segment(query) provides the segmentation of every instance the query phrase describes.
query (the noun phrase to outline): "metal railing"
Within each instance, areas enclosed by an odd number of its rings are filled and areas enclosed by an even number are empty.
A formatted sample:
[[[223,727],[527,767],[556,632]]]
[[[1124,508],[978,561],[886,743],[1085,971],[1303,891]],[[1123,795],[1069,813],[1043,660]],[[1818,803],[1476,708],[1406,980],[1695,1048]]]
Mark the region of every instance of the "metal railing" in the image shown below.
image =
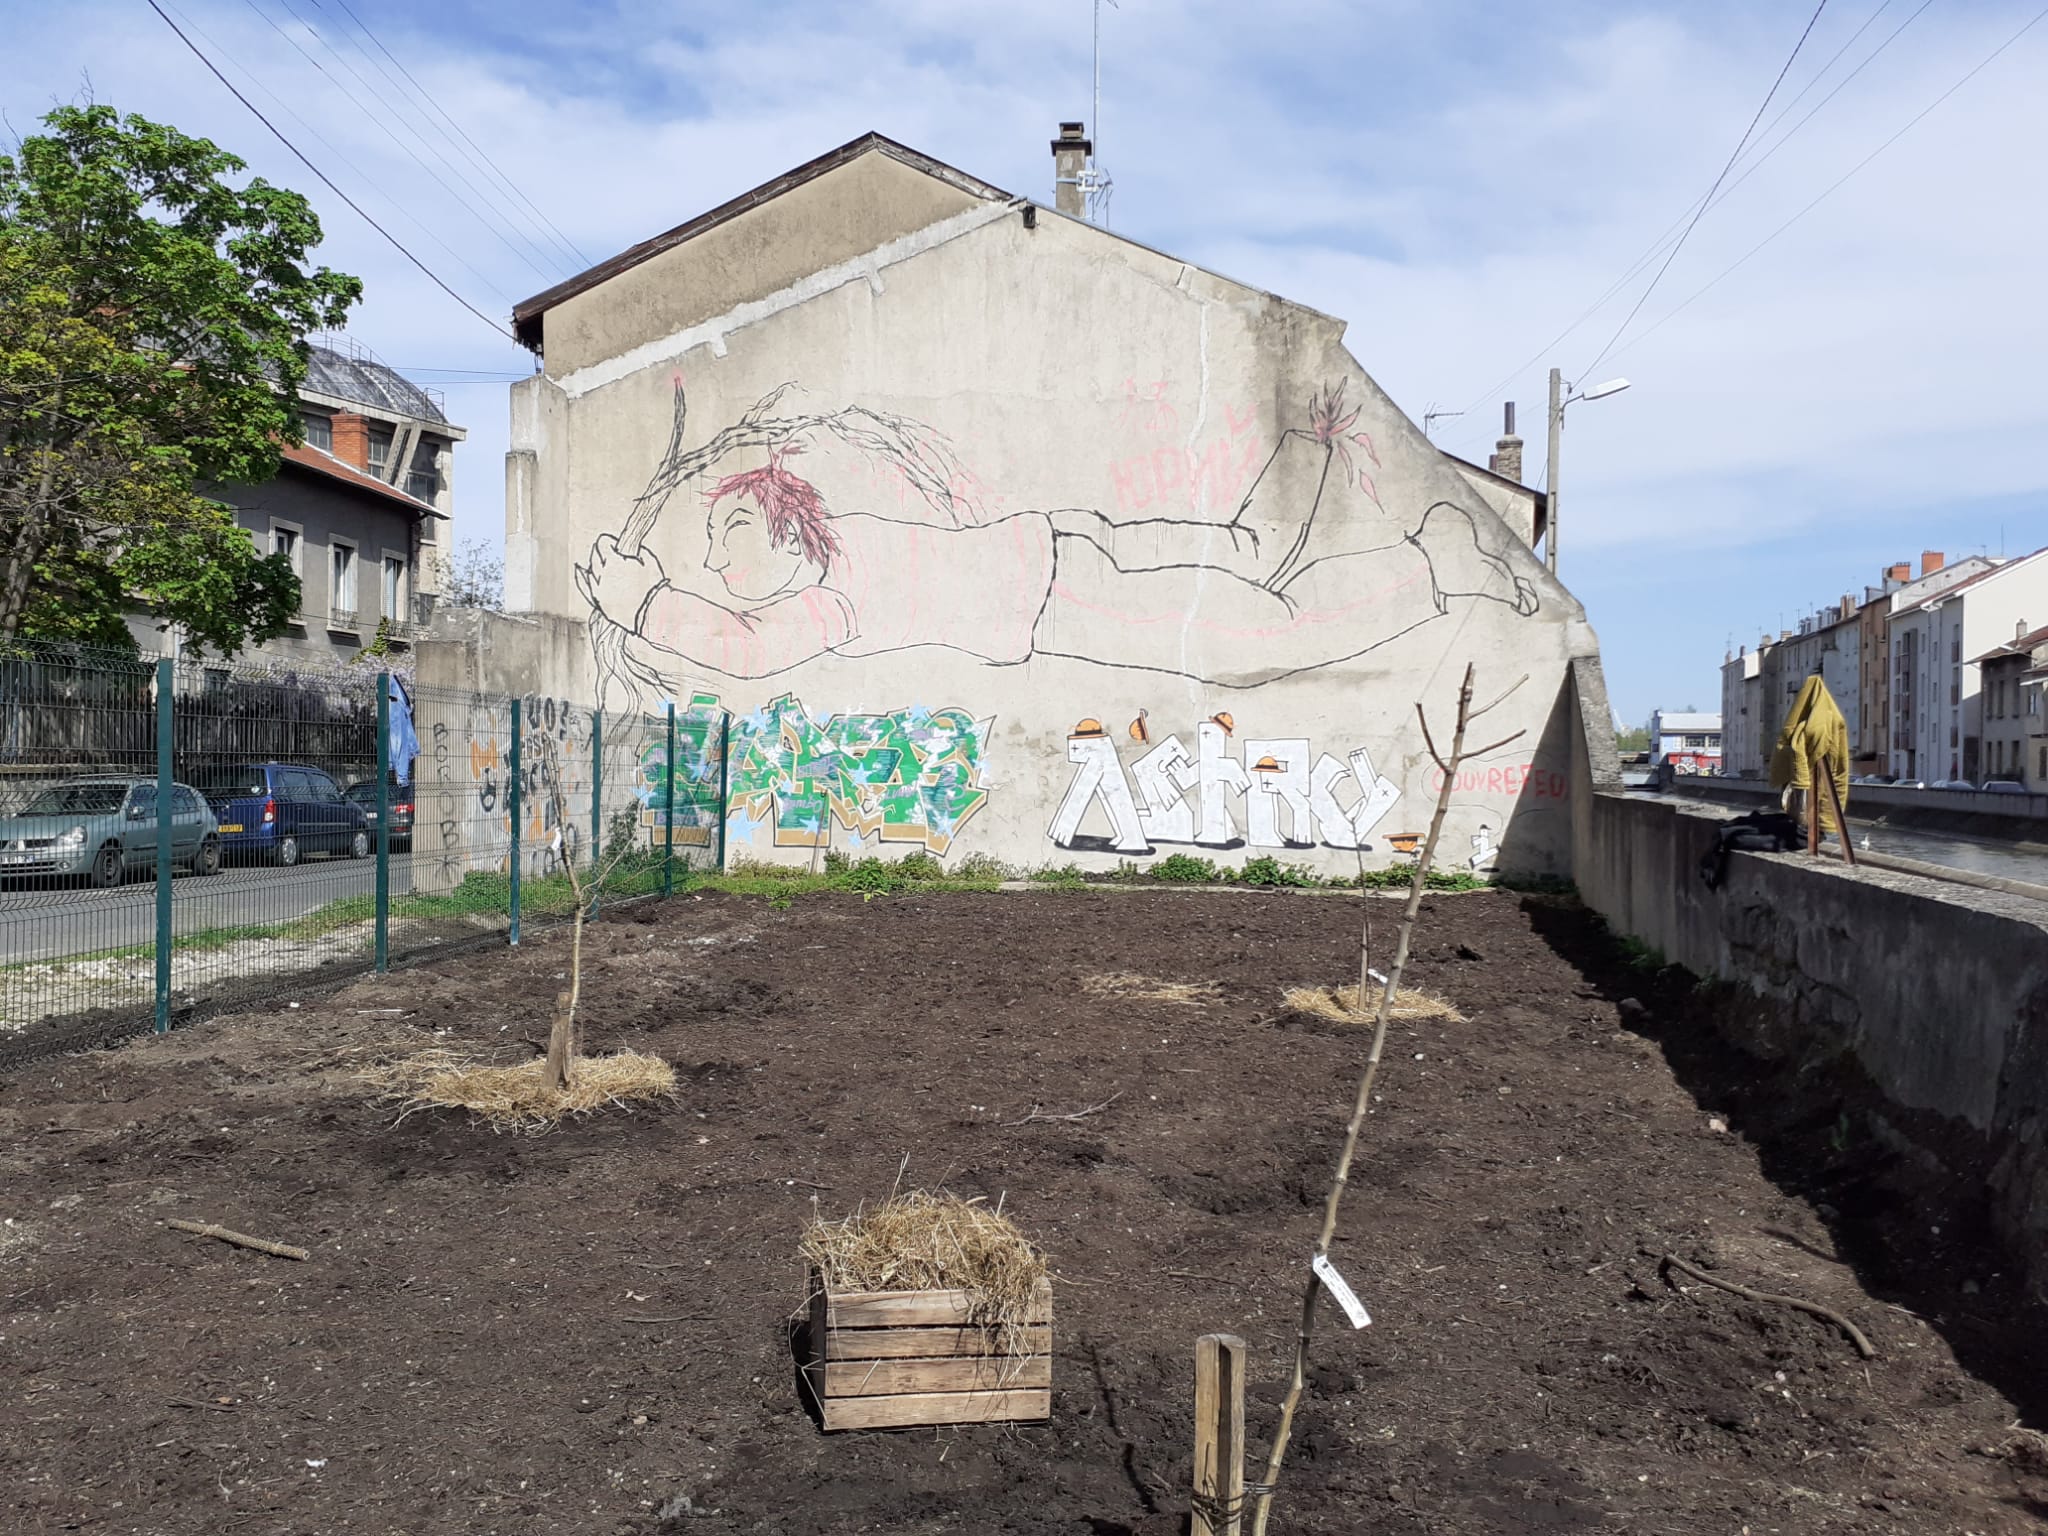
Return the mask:
[[[575,899],[563,865],[605,870],[601,902],[671,893],[698,867],[723,867],[727,715],[713,708],[602,714],[569,700],[418,688],[401,672],[240,661],[155,660],[38,642],[0,652],[0,1063],[80,1047],[466,943],[515,943],[535,926],[569,918]]]

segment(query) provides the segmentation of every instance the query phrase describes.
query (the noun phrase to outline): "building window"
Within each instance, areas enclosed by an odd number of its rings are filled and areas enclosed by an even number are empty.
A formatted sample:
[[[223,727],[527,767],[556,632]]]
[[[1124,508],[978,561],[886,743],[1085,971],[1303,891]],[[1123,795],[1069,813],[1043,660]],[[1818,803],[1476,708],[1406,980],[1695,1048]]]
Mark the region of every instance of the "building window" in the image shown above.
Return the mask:
[[[386,619],[396,622],[404,620],[405,560],[387,554],[382,561],[381,614]]]
[[[406,481],[406,493],[421,501],[431,503],[435,501],[441,490],[438,449],[433,441],[423,440],[414,452]]]
[[[353,628],[357,606],[357,550],[345,543],[336,540],[331,547],[330,570],[330,620]]]
[[[302,418],[306,445],[327,452],[332,452],[332,419],[324,413],[308,412]]]
[[[270,532],[270,554],[275,555],[281,554],[286,556],[292,571],[303,578],[302,535],[299,529],[286,525],[273,523]]]
[[[386,470],[394,440],[394,433],[391,427],[372,424],[368,430],[367,453],[367,468],[380,478],[388,478]]]

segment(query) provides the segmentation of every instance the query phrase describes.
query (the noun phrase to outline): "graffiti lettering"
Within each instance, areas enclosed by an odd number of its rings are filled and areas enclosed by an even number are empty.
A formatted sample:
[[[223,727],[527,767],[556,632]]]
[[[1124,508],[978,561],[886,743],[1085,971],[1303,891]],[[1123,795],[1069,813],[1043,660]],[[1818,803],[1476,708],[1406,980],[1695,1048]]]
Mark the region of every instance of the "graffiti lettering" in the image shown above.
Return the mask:
[[[1306,738],[1246,740],[1239,756],[1230,751],[1233,717],[1220,713],[1197,727],[1197,752],[1192,757],[1177,734],[1157,743],[1130,767],[1139,791],[1134,795],[1111,736],[1096,719],[1084,719],[1068,738],[1068,759],[1077,769],[1049,829],[1052,842],[1062,847],[1144,855],[1162,843],[1188,843],[1217,848],[1254,847],[1363,849],[1369,834],[1401,798],[1398,786],[1375,770],[1368,748],[1352,750],[1347,763],[1327,753],[1316,759]],[[1080,830],[1097,803],[1110,830],[1106,836]],[[1241,838],[1229,799],[1244,797],[1245,832]],[[1133,723],[1132,736],[1144,740],[1142,719]],[[1355,791],[1355,798],[1347,809],[1339,795]],[[1199,815],[1187,796],[1192,788],[1199,798]]]
[[[1463,793],[1483,793],[1511,796],[1526,794],[1532,799],[1566,800],[1570,792],[1569,780],[1563,771],[1538,768],[1532,762],[1459,770],[1453,790]],[[1441,789],[1445,778],[1441,769],[1432,768],[1428,778],[1428,788],[1433,793]]]
[[[744,842],[765,825],[775,847],[829,847],[834,824],[859,840],[920,844],[926,851],[944,857],[962,828],[988,801],[982,778],[990,720],[976,721],[965,710],[914,707],[883,714],[846,714],[815,722],[793,695],[733,721],[727,815],[732,836]]]

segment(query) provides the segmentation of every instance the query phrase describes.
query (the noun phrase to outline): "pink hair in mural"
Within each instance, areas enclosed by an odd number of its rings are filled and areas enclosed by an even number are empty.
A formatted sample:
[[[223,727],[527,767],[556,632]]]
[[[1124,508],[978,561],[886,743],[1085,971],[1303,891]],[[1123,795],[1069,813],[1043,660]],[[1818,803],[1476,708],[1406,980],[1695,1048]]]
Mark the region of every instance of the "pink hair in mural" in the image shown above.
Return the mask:
[[[802,442],[791,442],[771,449],[767,466],[725,476],[716,483],[706,497],[706,505],[712,509],[729,497],[742,496],[756,500],[766,518],[771,543],[787,547],[794,541],[806,561],[826,570],[843,546],[830,527],[830,518],[818,489],[786,468],[785,461],[803,451]]]

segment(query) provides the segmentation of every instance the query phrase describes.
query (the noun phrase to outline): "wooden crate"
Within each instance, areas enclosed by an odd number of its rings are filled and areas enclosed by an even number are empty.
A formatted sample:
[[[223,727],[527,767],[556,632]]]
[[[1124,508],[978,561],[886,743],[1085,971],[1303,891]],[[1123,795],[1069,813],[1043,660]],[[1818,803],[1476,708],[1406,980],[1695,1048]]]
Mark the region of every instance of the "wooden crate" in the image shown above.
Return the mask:
[[[804,1373],[826,1430],[1042,1420],[1050,1416],[1052,1296],[1049,1282],[1043,1282],[1028,1319],[1028,1357],[1000,1356],[1001,1341],[969,1323],[969,1300],[961,1290],[830,1292],[811,1275],[810,1357]]]

